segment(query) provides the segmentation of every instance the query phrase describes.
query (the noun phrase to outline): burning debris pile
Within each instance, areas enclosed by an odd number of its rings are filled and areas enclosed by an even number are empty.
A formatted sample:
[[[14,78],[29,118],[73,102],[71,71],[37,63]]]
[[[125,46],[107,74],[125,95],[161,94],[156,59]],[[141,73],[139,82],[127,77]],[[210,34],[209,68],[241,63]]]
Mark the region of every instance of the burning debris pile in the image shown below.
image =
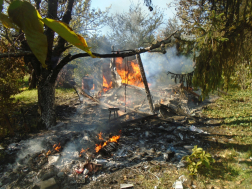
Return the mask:
[[[148,104],[139,69],[134,61],[127,61],[126,64],[130,65],[127,70],[123,69],[124,65],[120,63],[121,59],[116,59],[116,67],[117,71],[120,76],[122,85],[116,88],[110,88],[114,85],[110,79],[103,75],[102,84],[103,93],[99,96],[99,100],[93,97],[87,98],[79,105],[78,110],[70,121],[62,123],[55,127],[47,133],[41,134],[33,139],[10,144],[6,150],[6,154],[18,157],[14,163],[1,167],[2,170],[0,182],[0,187],[18,188],[77,188],[94,182],[109,175],[114,172],[124,168],[134,166],[140,163],[152,161],[158,161],[165,164],[168,162],[178,167],[185,166],[181,158],[189,154],[194,145],[208,146],[201,141],[207,136],[206,132],[192,125],[193,120],[196,124],[202,118],[195,118],[193,115],[199,114],[198,107],[198,101],[192,93],[180,92],[184,89],[179,86],[160,86],[151,90],[152,98],[155,104],[155,115],[149,115],[150,107]],[[83,88],[86,90],[95,90],[97,81],[93,81],[89,76],[83,79]],[[120,117],[109,120],[109,110],[114,109],[120,111]],[[124,109],[130,112],[121,112]],[[204,103],[199,106],[203,107]]]
[[[166,121],[160,118],[156,115],[141,118],[125,122],[119,119],[115,122],[113,128],[108,121],[106,126],[110,128],[110,132],[113,130],[113,134],[106,131],[97,131],[99,127],[87,130],[86,128],[77,131],[74,128],[74,123],[61,124],[62,131],[59,126],[51,130],[49,134],[45,134],[36,138],[36,144],[41,147],[34,151],[30,150],[25,153],[24,149],[32,148],[32,143],[22,141],[17,144],[10,144],[6,151],[9,154],[17,154],[19,158],[14,164],[6,166],[1,176],[0,183],[2,187],[37,188],[53,187],[64,188],[76,188],[90,184],[108,176],[112,173],[127,167],[135,166],[144,162],[155,161],[166,163],[171,163],[175,166],[180,167],[186,166],[181,159],[184,155],[190,154],[194,145],[198,145],[208,147],[202,141],[208,134],[196,127],[186,124],[187,116],[181,116],[176,122]]]

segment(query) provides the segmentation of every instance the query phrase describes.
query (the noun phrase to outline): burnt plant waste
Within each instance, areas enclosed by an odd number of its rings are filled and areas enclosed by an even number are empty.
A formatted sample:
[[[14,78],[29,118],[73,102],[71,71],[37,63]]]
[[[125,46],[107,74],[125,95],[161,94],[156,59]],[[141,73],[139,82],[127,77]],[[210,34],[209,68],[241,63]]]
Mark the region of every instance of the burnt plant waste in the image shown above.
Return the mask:
[[[146,101],[141,105],[143,98],[137,102],[134,98],[128,100],[127,112],[121,111],[124,110],[124,100],[120,98],[120,93],[124,94],[123,88],[111,89],[101,97],[99,102],[83,97],[83,103],[74,105],[76,109],[75,113],[70,117],[66,115],[56,126],[47,131],[34,135],[30,138],[8,144],[2,151],[13,160],[1,166],[1,177],[0,181],[1,187],[14,187],[24,188],[43,187],[48,182],[52,183],[56,186],[62,188],[76,188],[94,183],[101,178],[107,177],[112,173],[125,168],[152,161],[161,162],[166,164],[170,163],[177,167],[184,167],[185,163],[180,159],[186,155],[190,155],[194,144],[207,149],[210,145],[205,138],[211,134],[198,127],[206,126],[207,119],[201,115],[201,109],[210,102],[207,101],[197,104],[191,94],[180,94],[178,85],[159,89],[155,89],[152,94],[156,95],[155,103],[159,104],[154,115],[149,114],[149,107]],[[110,142],[97,152],[95,151],[95,147],[100,144],[110,141],[113,136],[121,136],[116,142]],[[112,117],[109,120],[109,107],[119,107],[119,117]],[[146,92],[140,88],[133,87],[127,96],[135,96],[135,93],[139,95]],[[101,132],[103,140],[98,139]],[[181,109],[172,109],[173,105]]]

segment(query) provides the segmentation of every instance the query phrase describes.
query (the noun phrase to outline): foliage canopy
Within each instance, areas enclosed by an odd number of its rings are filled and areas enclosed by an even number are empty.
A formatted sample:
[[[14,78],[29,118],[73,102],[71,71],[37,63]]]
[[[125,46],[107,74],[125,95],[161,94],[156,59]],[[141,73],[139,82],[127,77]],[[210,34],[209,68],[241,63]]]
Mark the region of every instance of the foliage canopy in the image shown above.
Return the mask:
[[[177,15],[180,19],[185,33],[194,37],[194,43],[187,43],[194,54],[194,59],[196,63],[194,80],[194,84],[202,88],[204,96],[208,94],[209,92],[217,89],[223,86],[223,81],[228,84],[237,64],[250,64],[252,52],[251,50],[252,22],[252,2],[248,0],[195,0],[191,1],[185,0],[176,0],[177,11]]]

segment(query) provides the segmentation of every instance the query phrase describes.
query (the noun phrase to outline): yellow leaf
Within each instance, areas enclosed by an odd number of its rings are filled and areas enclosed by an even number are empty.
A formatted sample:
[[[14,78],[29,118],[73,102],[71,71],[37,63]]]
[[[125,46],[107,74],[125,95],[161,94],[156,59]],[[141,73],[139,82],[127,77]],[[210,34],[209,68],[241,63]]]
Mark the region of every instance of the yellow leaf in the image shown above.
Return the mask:
[[[80,35],[75,33],[68,25],[62,22],[54,20],[55,19],[45,18],[41,20],[45,23],[43,24],[47,25],[50,28],[56,32],[63,38],[67,41],[74,45],[75,46],[83,50],[88,53],[91,57],[95,58],[95,57],[89,49],[90,49],[87,44],[85,39],[81,36]]]
[[[28,2],[24,1],[24,2],[18,0],[14,0],[10,5],[8,9],[8,12],[9,16],[15,24],[19,26],[24,32],[25,33],[28,44],[31,49],[31,50],[36,57],[41,63],[44,68],[48,67],[45,63],[46,58],[47,54],[47,38],[43,33],[44,31],[43,26],[43,22],[39,19],[41,19],[41,17],[36,9]]]
[[[3,25],[8,28],[16,28],[14,29],[18,30],[18,27],[12,22],[8,16],[2,13],[0,13],[0,19]]]

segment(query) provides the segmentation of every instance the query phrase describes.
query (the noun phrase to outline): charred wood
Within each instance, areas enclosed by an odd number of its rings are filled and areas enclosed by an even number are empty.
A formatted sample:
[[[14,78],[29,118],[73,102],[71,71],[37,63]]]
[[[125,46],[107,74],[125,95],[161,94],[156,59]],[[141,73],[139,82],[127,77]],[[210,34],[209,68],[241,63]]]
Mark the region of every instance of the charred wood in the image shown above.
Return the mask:
[[[137,54],[136,56],[137,60],[140,70],[143,82],[145,87],[145,92],[146,90],[147,97],[149,104],[151,112],[154,114],[154,109],[151,95],[148,85],[147,79],[146,78],[144,69],[141,59],[140,54]]]

